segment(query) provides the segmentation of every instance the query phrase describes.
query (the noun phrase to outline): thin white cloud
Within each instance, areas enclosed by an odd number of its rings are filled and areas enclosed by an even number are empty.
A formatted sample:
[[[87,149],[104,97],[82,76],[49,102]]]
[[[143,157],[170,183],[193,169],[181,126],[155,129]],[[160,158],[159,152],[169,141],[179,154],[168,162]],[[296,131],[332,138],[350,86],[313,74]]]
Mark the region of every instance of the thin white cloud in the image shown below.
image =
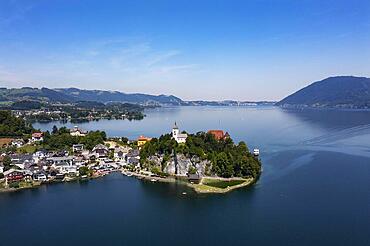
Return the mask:
[[[148,62],[145,64],[149,67],[150,67],[154,65],[168,60],[180,54],[181,52],[177,50],[169,50],[171,51],[163,52],[162,52],[153,56],[154,57],[149,58]]]
[[[173,65],[163,66],[157,67],[152,70],[153,73],[160,74],[168,74],[173,72],[182,71],[189,71],[194,69],[195,68],[199,67],[199,64],[184,64],[182,65]]]
[[[166,77],[168,82],[172,78],[173,83],[186,73],[199,69],[198,64],[187,64],[182,61],[184,55],[179,49],[158,49],[148,39],[128,38],[112,38],[88,42],[83,45],[77,43],[65,48],[61,51],[55,51],[43,52],[45,55],[32,56],[32,63],[25,61],[23,65],[17,60],[9,64],[9,67],[16,67],[19,72],[15,79],[13,75],[0,74],[0,79],[23,81],[25,85],[39,86],[60,87],[71,85],[70,82],[75,81],[72,85],[77,86],[93,87],[109,89],[119,89],[113,85],[119,85],[120,90],[127,90],[124,88],[144,88],[162,81]],[[28,80],[21,80],[26,77]]]

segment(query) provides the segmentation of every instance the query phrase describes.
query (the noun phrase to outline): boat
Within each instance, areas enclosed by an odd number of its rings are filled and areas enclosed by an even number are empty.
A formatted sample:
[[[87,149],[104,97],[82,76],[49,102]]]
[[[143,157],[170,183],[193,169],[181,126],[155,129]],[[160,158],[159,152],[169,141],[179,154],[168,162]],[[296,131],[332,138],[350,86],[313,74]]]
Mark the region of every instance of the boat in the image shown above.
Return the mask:
[[[156,182],[158,180],[154,179],[151,179],[151,182]]]
[[[259,149],[255,148],[253,151],[254,156],[259,156],[260,152]]]

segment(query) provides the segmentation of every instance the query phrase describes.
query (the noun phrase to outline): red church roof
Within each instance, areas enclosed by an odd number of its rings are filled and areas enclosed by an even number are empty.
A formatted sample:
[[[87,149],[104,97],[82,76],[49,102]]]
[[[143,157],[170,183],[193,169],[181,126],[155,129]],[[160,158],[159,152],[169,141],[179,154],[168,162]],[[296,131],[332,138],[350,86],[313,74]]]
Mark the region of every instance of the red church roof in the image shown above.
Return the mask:
[[[215,139],[219,140],[224,138],[225,136],[224,132],[222,131],[224,130],[209,130],[208,133],[212,134],[215,138]]]

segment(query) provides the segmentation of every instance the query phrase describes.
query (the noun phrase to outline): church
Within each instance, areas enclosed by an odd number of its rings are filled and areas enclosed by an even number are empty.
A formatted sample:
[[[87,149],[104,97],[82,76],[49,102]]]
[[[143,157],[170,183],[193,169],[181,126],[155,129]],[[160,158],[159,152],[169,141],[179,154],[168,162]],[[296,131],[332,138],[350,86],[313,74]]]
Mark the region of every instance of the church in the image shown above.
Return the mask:
[[[178,127],[176,121],[172,130],[172,138],[176,140],[177,143],[185,143],[187,138],[187,134],[180,133],[180,131]]]

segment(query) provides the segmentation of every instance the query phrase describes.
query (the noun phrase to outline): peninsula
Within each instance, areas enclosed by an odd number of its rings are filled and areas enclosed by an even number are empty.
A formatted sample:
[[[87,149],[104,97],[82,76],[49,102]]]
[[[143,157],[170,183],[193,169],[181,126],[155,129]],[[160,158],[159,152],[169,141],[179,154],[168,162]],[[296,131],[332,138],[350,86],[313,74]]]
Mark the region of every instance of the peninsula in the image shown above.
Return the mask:
[[[171,133],[162,135],[158,138],[151,138],[140,136],[134,140],[129,140],[125,137],[113,138],[108,138],[104,131],[86,131],[76,126],[71,129],[53,127],[52,131],[43,132],[35,129],[21,117],[16,115],[10,111],[0,111],[0,191],[14,191],[26,188],[32,188],[48,183],[86,180],[103,176],[110,173],[119,171],[128,176],[134,176],[152,181],[180,182],[190,186],[198,193],[223,193],[252,184],[257,180],[261,172],[261,164],[257,153],[250,153],[246,144],[242,142],[235,144],[228,133],[221,130],[211,130],[194,134],[182,133],[176,123]]]
[[[235,144],[229,134],[221,130],[210,130],[206,132],[199,132],[195,134],[188,134],[180,131],[176,123],[175,123],[171,134],[165,134],[157,138],[153,138],[140,148],[140,163],[142,169],[163,178],[168,177],[187,180],[189,185],[197,192],[202,193],[222,193],[254,183],[258,178],[261,172],[261,164],[258,155],[251,154],[246,144],[242,142]]]

